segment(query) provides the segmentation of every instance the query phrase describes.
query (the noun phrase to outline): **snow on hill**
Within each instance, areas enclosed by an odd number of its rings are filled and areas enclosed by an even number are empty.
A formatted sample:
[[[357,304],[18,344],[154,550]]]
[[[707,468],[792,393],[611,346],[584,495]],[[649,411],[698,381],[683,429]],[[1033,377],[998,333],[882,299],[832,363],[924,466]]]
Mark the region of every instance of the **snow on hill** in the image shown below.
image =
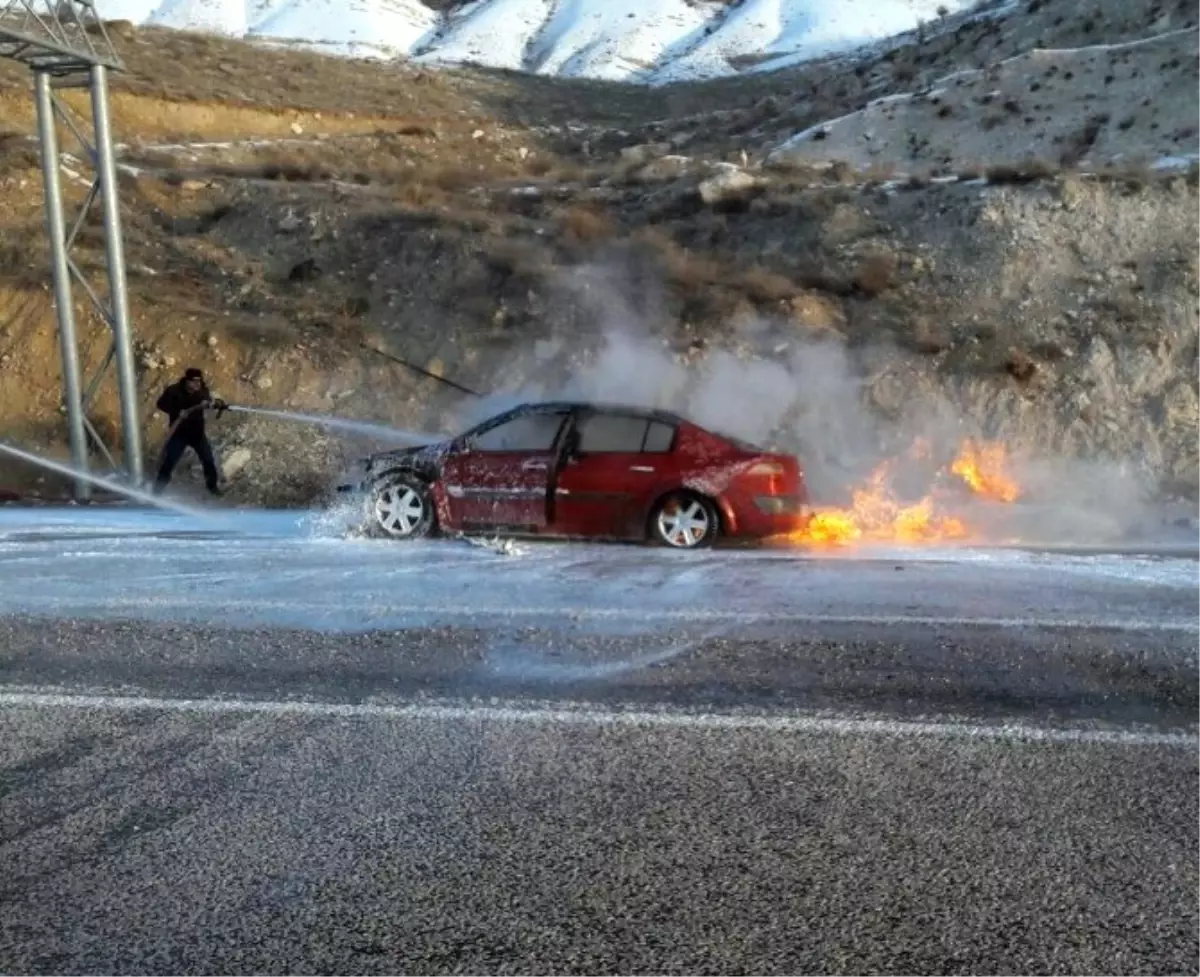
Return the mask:
[[[405,56],[432,63],[472,63],[552,75],[657,83],[721,76],[751,67],[772,67],[839,52],[909,30],[942,14],[974,6],[979,0],[619,0],[471,0],[439,13],[419,0],[95,0],[101,17],[299,45],[332,54],[378,58]]]
[[[415,45],[437,28],[439,21],[437,14],[417,0],[287,0],[273,5],[265,17],[249,25],[245,31],[230,31],[256,38],[295,42],[329,53],[359,56],[408,54]],[[207,0],[213,4],[237,5],[238,0]],[[203,4],[206,0],[191,0]]]
[[[939,8],[948,12],[969,7],[969,3],[944,4],[941,0],[760,0],[746,0],[730,9],[718,29],[705,35],[658,70],[656,81],[691,80],[728,74],[731,63],[750,60],[762,67],[776,68],[805,59],[836,53],[913,29],[921,22],[937,20]]]

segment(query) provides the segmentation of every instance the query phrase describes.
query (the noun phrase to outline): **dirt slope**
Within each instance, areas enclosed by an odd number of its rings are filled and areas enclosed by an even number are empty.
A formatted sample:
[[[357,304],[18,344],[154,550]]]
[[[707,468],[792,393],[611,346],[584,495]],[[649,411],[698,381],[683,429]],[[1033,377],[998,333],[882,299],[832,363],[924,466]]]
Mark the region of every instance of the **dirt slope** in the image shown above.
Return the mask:
[[[844,138],[837,166],[757,167],[772,149],[804,128],[856,112],[871,98],[917,90],[949,74],[992,64],[1003,85],[1030,85],[1050,68],[1036,43],[1119,42],[1189,26],[1183,6],[1035,1],[1000,17],[959,23],[853,63],[816,64],[777,75],[653,91],[471,71],[438,73],[256,49],[230,41],[153,31],[119,31],[130,70],[113,97],[123,160],[128,255],[149,454],[163,433],[152,399],[185,363],[201,365],[228,399],[439,428],[473,409],[469,398],[394,359],[483,391],[579,378],[582,360],[612,345],[614,326],[643,368],[584,373],[608,395],[640,395],[680,362],[711,372],[721,349],[746,368],[718,382],[731,402],[750,401],[763,365],[776,367],[786,405],[767,433],[807,454],[816,486],[835,492],[869,451],[892,451],[935,418],[1044,454],[1114,459],[1137,468],[1168,493],[1196,494],[1197,193],[1194,172],[1156,173],[1132,165],[1090,176],[1058,157],[1039,167],[999,166],[986,157],[1004,142],[978,136],[983,109],[952,114],[929,132],[932,163],[965,179],[933,184],[898,152],[847,158]],[[0,73],[0,105],[13,132],[0,144],[0,432],[15,441],[62,453],[55,345],[25,78]],[[300,503],[321,492],[343,456],[365,446],[297,427],[225,417],[215,429],[236,500]],[[1181,135],[1195,31],[1145,45],[1182,63],[1149,93],[1145,78],[1108,85],[1114,105],[1159,96],[1156,131],[1143,116],[1124,130],[1119,109],[1103,132],[1130,158],[1145,135],[1151,154],[1194,152],[1195,134]],[[834,356],[870,425],[853,458],[839,452],[833,425],[795,419],[851,409],[795,364]],[[1082,126],[1086,91],[1076,86],[1044,140]],[[882,141],[892,147],[924,124],[913,99]],[[114,437],[118,426],[110,384],[95,405],[96,425]],[[101,269],[96,222],[81,234],[79,261]],[[87,321],[88,362],[98,362],[106,346],[101,326]],[[37,477],[6,464],[0,481],[12,486]]]
[[[1037,162],[1093,169],[1118,163],[1180,166],[1196,159],[1198,102],[1197,81],[1200,70],[1197,30],[1187,29],[1148,39],[1068,50],[1035,50],[985,68],[961,71],[939,79],[922,91],[885,97],[850,115],[819,124],[791,138],[767,159],[771,162],[845,162],[860,169],[890,165],[906,172],[945,172],[972,159],[994,165]]]

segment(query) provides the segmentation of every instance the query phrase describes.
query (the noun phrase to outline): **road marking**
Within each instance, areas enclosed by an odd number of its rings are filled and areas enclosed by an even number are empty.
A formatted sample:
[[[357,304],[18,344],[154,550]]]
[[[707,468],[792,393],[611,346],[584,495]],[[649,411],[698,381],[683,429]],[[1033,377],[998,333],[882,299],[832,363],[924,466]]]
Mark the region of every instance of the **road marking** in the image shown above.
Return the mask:
[[[832,714],[795,714],[779,715],[607,709],[585,704],[556,705],[494,702],[477,704],[453,700],[423,703],[340,703],[235,699],[189,699],[25,689],[0,692],[0,706],[129,711],[163,711],[204,714],[253,714],[455,722],[470,721],[537,725],[558,724],[595,726],[650,727],[698,730],[757,731],[798,734],[862,735],[1111,745],[1135,747],[1158,746],[1197,749],[1200,739],[1196,732],[1157,732],[1079,727],[1040,727],[1019,723],[990,724],[966,721],[873,719]]]
[[[1130,632],[1200,633],[1200,621],[1124,618],[979,617],[924,615],[849,615],[772,611],[677,610],[556,606],[534,607],[462,607],[451,605],[408,605],[388,603],[391,593],[356,592],[358,604],[336,603],[324,605],[312,600],[255,599],[251,600],[209,599],[199,595],[82,599],[22,596],[19,605],[6,609],[0,602],[0,614],[27,614],[35,607],[54,610],[61,614],[130,609],[220,610],[220,623],[230,624],[230,612],[295,611],[305,615],[340,614],[377,625],[380,620],[395,620],[406,615],[446,619],[507,618],[552,618],[558,621],[605,620],[683,623],[693,622],[768,623],[789,624],[967,626],[1012,629],[1036,628]]]

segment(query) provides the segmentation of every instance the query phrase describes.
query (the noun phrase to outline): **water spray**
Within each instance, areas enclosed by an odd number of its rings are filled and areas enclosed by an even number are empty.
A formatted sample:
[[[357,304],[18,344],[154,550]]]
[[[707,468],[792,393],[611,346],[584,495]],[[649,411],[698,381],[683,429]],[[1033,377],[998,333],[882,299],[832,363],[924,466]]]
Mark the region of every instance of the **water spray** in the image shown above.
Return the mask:
[[[365,435],[381,440],[407,445],[433,443],[441,438],[425,434],[399,429],[386,425],[316,414],[225,404],[223,409],[233,412],[251,414],[302,423],[307,423],[332,429]]]
[[[219,527],[232,534],[260,536],[267,535],[286,538],[291,534],[257,528],[251,531],[240,525],[231,517],[208,510],[198,509],[168,500],[112,479],[77,470],[70,466],[0,442],[0,455],[7,455],[41,468],[75,479],[79,479],[137,502],[201,522],[211,527]]]
[[[136,501],[191,518],[213,520],[213,516],[206,512],[163,499],[115,480],[80,471],[68,465],[45,458],[4,443],[0,442],[0,453],[14,457],[28,463],[71,478],[85,481],[91,484]]]

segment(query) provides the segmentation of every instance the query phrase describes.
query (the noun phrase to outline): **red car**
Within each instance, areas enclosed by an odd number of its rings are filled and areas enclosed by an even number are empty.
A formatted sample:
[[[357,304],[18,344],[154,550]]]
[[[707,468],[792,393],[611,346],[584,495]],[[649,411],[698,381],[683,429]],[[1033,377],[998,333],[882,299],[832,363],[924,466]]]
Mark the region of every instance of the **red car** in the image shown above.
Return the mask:
[[[756,540],[801,528],[808,514],[808,500],[801,467],[793,456],[769,452],[733,438],[716,434],[669,412],[621,406],[556,402],[524,405],[495,416],[452,440],[415,448],[379,453],[362,460],[358,477],[337,487],[344,492],[362,492],[367,498],[368,519],[375,534],[400,539],[421,537],[434,532],[483,532],[575,538],[646,540],[683,550],[710,545],[719,537]]]

